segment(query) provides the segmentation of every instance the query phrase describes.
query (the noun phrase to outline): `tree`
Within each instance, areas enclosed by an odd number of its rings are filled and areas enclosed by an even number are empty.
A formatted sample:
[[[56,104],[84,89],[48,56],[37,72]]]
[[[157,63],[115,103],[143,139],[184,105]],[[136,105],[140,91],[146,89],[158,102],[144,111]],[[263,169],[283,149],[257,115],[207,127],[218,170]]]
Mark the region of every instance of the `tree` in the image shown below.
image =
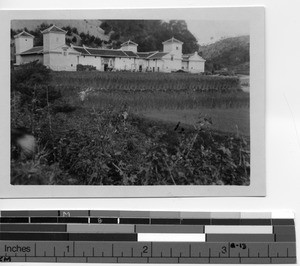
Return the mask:
[[[72,43],[77,43],[77,39],[75,35],[72,39]]]
[[[100,38],[96,37],[94,41],[94,42],[96,45],[97,46],[101,46],[102,44],[102,40]]]
[[[21,30],[16,31],[12,29],[11,28],[10,33],[11,39],[13,39],[15,35],[16,35],[21,32],[19,31]]]
[[[80,35],[79,35],[81,39],[85,39],[86,37],[85,33],[81,32]]]
[[[76,27],[73,27],[71,31],[75,34],[79,35],[78,34],[78,31]]]
[[[158,20],[107,20],[102,22],[101,27],[105,32],[105,34],[110,34],[110,40],[112,40],[113,47],[118,48],[118,43],[127,41],[129,39],[139,44],[139,51],[143,52],[144,51],[162,50],[162,42],[172,37],[174,37],[184,42],[183,47],[183,53],[190,53],[198,51],[198,47],[197,40],[189,31],[186,22],[182,20],[170,20],[169,22]]]
[[[111,27],[108,22],[105,21],[101,23],[100,27],[104,30],[104,34],[107,34],[105,35],[109,34],[110,30],[111,32]]]
[[[68,36],[72,36],[72,30],[70,26],[65,26],[67,27],[63,27],[61,28],[67,32],[66,35]]]

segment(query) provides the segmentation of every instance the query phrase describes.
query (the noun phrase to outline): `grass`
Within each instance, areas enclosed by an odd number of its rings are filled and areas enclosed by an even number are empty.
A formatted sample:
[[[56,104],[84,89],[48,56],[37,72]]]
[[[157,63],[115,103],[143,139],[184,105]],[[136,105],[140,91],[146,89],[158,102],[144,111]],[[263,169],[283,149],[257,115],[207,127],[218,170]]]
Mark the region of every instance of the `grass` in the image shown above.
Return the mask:
[[[239,79],[234,77],[210,77],[188,74],[141,73],[65,72],[49,72],[51,82],[43,85],[43,75],[37,75],[35,68],[31,74],[30,66],[25,75],[21,72],[22,82],[18,73],[13,72],[11,117],[13,126],[25,126],[32,129],[38,140],[38,150],[32,159],[11,158],[12,184],[93,185],[250,185],[249,104],[249,94],[240,90]],[[86,98],[81,102],[79,91],[86,91]],[[180,127],[175,126],[180,121]]]
[[[157,110],[151,110],[139,112],[139,114],[143,115],[147,118],[163,121],[176,123],[180,122],[183,127],[190,127],[196,124],[201,116],[205,116],[211,118],[212,122],[211,129],[218,132],[231,133],[239,133],[245,136],[250,136],[249,109],[247,108],[216,108],[212,109],[208,108],[198,108],[200,109],[169,110],[171,109]]]

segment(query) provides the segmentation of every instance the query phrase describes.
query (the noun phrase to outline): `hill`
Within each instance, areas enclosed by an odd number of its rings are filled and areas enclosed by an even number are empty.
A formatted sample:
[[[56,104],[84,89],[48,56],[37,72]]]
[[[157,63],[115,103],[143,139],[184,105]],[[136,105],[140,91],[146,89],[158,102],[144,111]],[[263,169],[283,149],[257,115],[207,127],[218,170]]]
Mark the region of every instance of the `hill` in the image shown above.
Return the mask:
[[[111,39],[113,48],[118,48],[122,42],[124,42],[130,39],[139,45],[138,48],[140,52],[150,51],[154,51],[156,50],[161,51],[163,48],[162,42],[163,42],[173,37],[183,42],[183,53],[191,53],[198,51],[199,47],[197,40],[194,36],[188,29],[187,23],[182,20],[171,20],[167,22],[160,20],[104,20],[101,25],[102,30],[103,29],[105,34],[109,34]]]
[[[49,25],[54,24],[59,27],[67,27],[76,28],[79,33],[85,33],[85,34],[89,33],[90,35],[94,35],[94,36],[107,41],[109,40],[109,36],[108,36],[104,34],[104,30],[100,27],[101,23],[102,23],[101,20],[12,20],[11,25],[11,29],[16,31],[22,29],[26,27],[27,29],[31,31],[35,31],[40,25],[44,23]]]
[[[234,37],[223,39],[212,44],[204,46],[200,46],[199,53],[207,60],[206,65],[206,70],[214,72],[214,71],[223,69],[225,68],[231,71],[238,73],[249,74],[250,50],[250,36],[240,36],[238,37]]]
[[[24,29],[36,37],[35,41],[35,45],[42,45],[42,35],[40,31],[54,24],[62,28],[67,31],[67,43],[72,43],[78,45],[82,45],[82,44],[93,47],[101,47],[118,49],[122,43],[128,40],[131,40],[139,44],[138,49],[139,52],[162,50],[163,47],[162,42],[173,37],[184,42],[183,47],[183,53],[192,53],[198,50],[199,46],[197,40],[189,30],[188,30],[186,22],[181,20],[171,20],[167,22],[160,20],[75,20],[13,20],[11,24],[11,36],[23,30]]]

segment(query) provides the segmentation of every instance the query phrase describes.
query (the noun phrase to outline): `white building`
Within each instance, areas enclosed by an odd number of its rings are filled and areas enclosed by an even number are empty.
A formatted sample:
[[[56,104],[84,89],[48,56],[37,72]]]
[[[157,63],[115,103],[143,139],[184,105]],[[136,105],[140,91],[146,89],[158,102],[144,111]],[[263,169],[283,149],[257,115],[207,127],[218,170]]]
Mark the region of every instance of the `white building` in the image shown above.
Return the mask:
[[[144,72],[148,71],[155,72],[171,72],[181,70],[192,73],[199,73],[204,72],[205,60],[195,52],[194,54],[182,55],[182,48],[183,42],[173,38],[163,42],[163,51],[142,52],[138,52],[138,45],[130,40],[122,44],[120,50],[113,49],[91,48],[84,46],[68,46],[65,41],[67,32],[54,25],[41,32],[43,35],[43,46],[33,46],[33,42],[34,36],[24,31],[14,36],[15,40],[16,56],[16,66],[33,61],[38,60],[46,66],[55,71],[76,71],[78,64],[95,66],[98,71],[117,70],[137,71]]]

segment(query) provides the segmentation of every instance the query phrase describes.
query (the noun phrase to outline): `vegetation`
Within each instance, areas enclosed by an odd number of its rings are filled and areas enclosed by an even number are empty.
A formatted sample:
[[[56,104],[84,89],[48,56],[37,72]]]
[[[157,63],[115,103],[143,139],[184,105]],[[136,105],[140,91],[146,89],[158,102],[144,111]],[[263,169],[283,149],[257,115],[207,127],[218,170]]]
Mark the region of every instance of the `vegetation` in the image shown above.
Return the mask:
[[[15,30],[11,29],[11,37],[13,40],[13,36],[14,36],[19,33],[23,31],[23,30],[29,33],[35,37],[34,40],[34,46],[42,46],[43,44],[43,34],[41,32],[46,29],[53,25],[51,24],[43,23],[34,30],[28,30],[26,27],[22,29]]]
[[[183,49],[183,53],[192,53],[198,50],[199,47],[196,39],[188,29],[185,21],[181,20],[171,20],[167,22],[159,20],[106,20],[102,22],[101,27],[105,32],[105,34],[110,34],[110,38],[112,41],[112,48],[119,48],[121,43],[126,41],[130,39],[131,40],[139,44],[138,48],[140,52],[162,50],[163,47],[162,42],[173,37],[184,42]]]
[[[77,28],[69,26],[62,27],[67,33],[67,44],[85,45],[91,47],[96,47],[119,48],[121,44],[129,39],[139,44],[139,52],[148,51],[163,50],[162,42],[172,37],[174,37],[184,42],[183,49],[183,53],[191,53],[197,51],[199,47],[196,38],[191,34],[187,28],[187,25],[185,21],[177,20],[170,20],[168,23],[160,20],[104,20],[101,25],[105,32],[110,37],[108,41],[105,41],[100,38],[88,32],[78,32]],[[14,30],[11,29],[11,38],[18,33],[24,30],[35,36],[34,45],[39,46],[43,45],[43,37],[41,31],[53,25],[44,23],[43,23],[34,30],[28,30],[26,27],[22,29]]]
[[[91,34],[87,33],[86,34],[82,32],[83,33],[79,33],[81,34],[79,35],[81,39],[80,44],[81,45],[85,45],[91,47],[101,47],[103,42],[99,37],[95,37],[94,35],[89,35]]]
[[[245,74],[249,75],[250,65],[249,67],[250,55],[250,36],[238,36],[240,37],[235,37],[223,39],[215,43],[208,45],[200,47],[200,52],[206,60],[206,71],[214,72],[225,68],[236,73]]]
[[[182,73],[160,73],[154,72],[146,73],[124,72],[96,72],[86,73],[82,75],[75,72],[72,73],[68,72],[57,72],[53,73],[53,85],[82,87],[82,85],[92,87],[104,91],[112,91],[116,90],[121,91],[143,91],[150,92],[163,91],[168,92],[172,91],[183,92],[201,91],[206,92],[210,92],[214,91],[218,94],[224,92],[230,93],[231,92],[236,92],[240,90],[240,82],[238,77],[207,76]]]
[[[66,43],[68,44],[72,43],[76,45],[86,45],[92,47],[99,47],[101,46],[103,41],[98,37],[83,32],[79,34],[77,28],[75,27],[66,26],[61,28],[66,31]],[[11,29],[11,40],[17,34],[23,31],[24,30],[29,33],[35,37],[34,42],[34,46],[42,46],[43,44],[43,34],[40,32],[48,28],[54,24],[52,24],[43,23],[34,30],[28,30],[26,27],[22,29],[15,30]]]
[[[91,71],[96,70],[96,67],[91,65],[87,65],[77,64],[77,71]]]
[[[11,123],[13,127],[24,126],[30,128],[38,140],[38,148],[33,158],[11,158],[11,184],[113,185],[249,185],[250,167],[249,138],[239,132],[226,133],[213,131],[213,120],[202,112],[193,126],[187,127],[179,123],[165,122],[155,119],[150,119],[140,115],[139,110],[162,110],[167,108],[179,111],[188,107],[193,109],[204,107],[213,110],[221,107],[231,109],[249,108],[249,95],[239,90],[239,83],[231,77],[218,78],[187,74],[179,73],[174,74],[148,73],[148,78],[142,73],[126,73],[76,72],[72,73],[58,72],[51,72],[43,66],[36,63],[31,63],[16,70],[12,70]]]

